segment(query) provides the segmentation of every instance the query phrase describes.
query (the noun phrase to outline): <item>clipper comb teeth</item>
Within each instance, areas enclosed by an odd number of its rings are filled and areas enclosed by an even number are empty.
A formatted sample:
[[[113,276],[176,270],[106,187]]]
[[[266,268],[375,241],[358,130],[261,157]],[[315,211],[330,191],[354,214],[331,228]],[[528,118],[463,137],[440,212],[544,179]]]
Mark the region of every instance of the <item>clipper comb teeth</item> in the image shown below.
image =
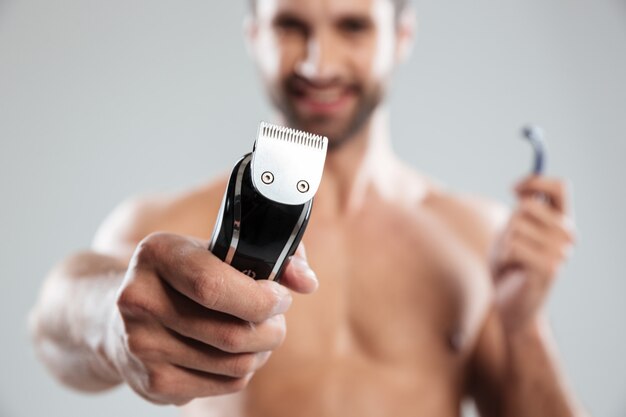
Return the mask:
[[[322,150],[325,150],[327,146],[327,138],[323,136],[313,134],[291,128],[275,125],[265,122],[261,122],[259,130],[259,136],[296,143],[302,145],[308,146]]]

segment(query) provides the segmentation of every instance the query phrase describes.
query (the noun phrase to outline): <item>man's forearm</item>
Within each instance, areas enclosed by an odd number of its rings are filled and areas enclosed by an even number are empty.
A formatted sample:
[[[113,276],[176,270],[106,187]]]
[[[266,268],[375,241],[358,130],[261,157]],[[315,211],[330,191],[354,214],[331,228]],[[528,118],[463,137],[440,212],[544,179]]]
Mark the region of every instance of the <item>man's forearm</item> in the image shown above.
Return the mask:
[[[508,335],[507,342],[508,364],[504,390],[504,416],[509,417],[584,417],[588,415],[576,401],[571,393],[559,366],[556,353],[556,348],[548,325],[544,319],[539,319],[535,323]]]
[[[88,391],[97,391],[109,388],[119,383],[121,379],[106,355],[104,345],[109,322],[112,314],[116,293],[124,276],[126,265],[118,259],[90,252],[85,252],[70,257],[54,269],[47,278],[37,303],[30,316],[30,325],[36,351],[40,357],[49,368],[61,381],[77,389]]]

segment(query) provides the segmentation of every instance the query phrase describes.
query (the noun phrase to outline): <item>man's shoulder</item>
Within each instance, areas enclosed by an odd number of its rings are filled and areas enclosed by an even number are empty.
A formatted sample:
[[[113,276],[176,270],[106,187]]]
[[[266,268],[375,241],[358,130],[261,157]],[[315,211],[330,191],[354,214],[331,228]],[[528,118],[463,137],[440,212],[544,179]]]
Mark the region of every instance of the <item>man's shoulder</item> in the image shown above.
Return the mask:
[[[103,222],[96,233],[92,246],[95,250],[106,252],[115,252],[118,247],[122,246],[135,245],[150,233],[161,231],[207,238],[211,232],[228,179],[227,175],[222,175],[208,183],[181,191],[166,193],[133,196],[120,203],[107,217]]]
[[[399,163],[390,184],[394,184],[393,200],[416,215],[424,214],[438,226],[444,226],[447,230],[475,253],[482,257],[487,256],[494,239],[505,225],[509,217],[509,210],[503,204],[491,199],[476,195],[456,191],[436,179],[417,171],[407,164]],[[440,231],[445,233],[443,229],[439,228]]]
[[[495,237],[504,226],[509,216],[509,209],[500,202],[480,196],[453,191],[441,185],[432,185],[422,203],[426,207],[440,220],[445,224],[478,254],[486,256]]]

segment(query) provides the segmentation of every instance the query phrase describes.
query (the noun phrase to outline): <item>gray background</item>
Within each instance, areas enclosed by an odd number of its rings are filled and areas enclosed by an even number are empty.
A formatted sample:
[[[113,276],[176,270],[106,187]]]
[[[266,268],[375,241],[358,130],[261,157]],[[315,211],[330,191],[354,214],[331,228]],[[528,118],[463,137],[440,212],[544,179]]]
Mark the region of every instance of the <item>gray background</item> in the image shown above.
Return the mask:
[[[227,168],[251,146],[258,121],[271,115],[244,49],[241,34],[244,1],[86,0],[0,0],[0,274],[1,296],[0,415],[11,417],[41,416],[175,416],[175,408],[151,406],[123,387],[105,395],[85,396],[60,387],[35,359],[27,337],[26,318],[44,275],[52,264],[75,249],[87,247],[100,220],[121,200],[136,193],[174,190],[201,183]],[[576,214],[580,232],[579,246],[550,298],[549,309],[565,368],[575,390],[595,416],[626,417],[625,303],[624,248],[626,199],[623,191],[626,120],[626,3],[622,0],[527,0],[452,2],[421,0],[419,4],[420,31],[412,60],[399,70],[391,101],[395,149],[412,165],[444,181],[450,188],[473,192],[511,203],[510,185],[530,167],[530,151],[516,134],[521,124],[534,120],[548,131],[550,173],[569,178],[574,185]]]

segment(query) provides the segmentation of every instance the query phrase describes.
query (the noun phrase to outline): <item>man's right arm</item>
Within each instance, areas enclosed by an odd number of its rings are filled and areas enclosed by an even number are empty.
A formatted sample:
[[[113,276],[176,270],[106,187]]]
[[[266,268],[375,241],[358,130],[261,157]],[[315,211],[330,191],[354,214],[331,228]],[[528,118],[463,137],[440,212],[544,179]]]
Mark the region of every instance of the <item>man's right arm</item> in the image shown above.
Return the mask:
[[[105,342],[116,300],[117,292],[123,281],[130,258],[141,237],[141,228],[146,224],[139,221],[146,208],[142,200],[133,200],[119,205],[104,221],[95,237],[92,249],[74,254],[63,260],[50,271],[43,285],[37,302],[30,315],[30,328],[35,348],[40,358],[54,375],[62,382],[76,389],[86,391],[98,391],[110,388],[120,383],[122,379],[106,352]]]
[[[244,388],[254,372],[267,361],[270,354],[284,339],[285,325],[283,314],[290,305],[291,295],[283,285],[268,281],[254,281],[225,264],[207,250],[208,242],[175,234],[153,233],[141,239],[149,230],[145,226],[146,213],[142,213],[141,205],[118,211],[106,223],[100,242],[111,242],[106,254],[101,243],[97,244],[101,252],[90,251],[71,256],[54,268],[47,278],[31,317],[33,336],[39,356],[60,380],[77,389],[88,391],[98,391],[126,382],[143,397],[155,403],[183,404],[194,398],[228,393]],[[281,283],[296,291],[305,293],[314,291],[317,283],[301,249],[286,269]]]
[[[38,303],[32,311],[30,318],[31,331],[37,354],[57,378],[66,384],[76,389],[88,391],[98,391],[112,387],[121,382],[121,378],[106,355],[104,342],[116,297],[116,293],[124,277],[126,266],[123,262],[116,258],[91,252],[84,252],[73,255],[56,266],[48,276],[41,291]]]

